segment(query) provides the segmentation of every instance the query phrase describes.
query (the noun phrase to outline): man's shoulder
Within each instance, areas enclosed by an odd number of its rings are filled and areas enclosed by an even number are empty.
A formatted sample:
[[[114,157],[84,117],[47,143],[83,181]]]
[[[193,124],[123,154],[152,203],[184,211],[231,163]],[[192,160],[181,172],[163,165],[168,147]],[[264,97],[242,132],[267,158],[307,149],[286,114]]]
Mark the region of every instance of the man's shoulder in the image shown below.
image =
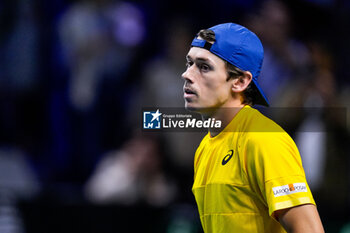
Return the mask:
[[[252,108],[248,108],[244,114],[246,115],[245,119],[242,125],[242,128],[244,132],[264,132],[268,133],[270,132],[285,133],[284,129],[280,126],[274,121],[268,117],[266,116],[256,109]]]
[[[279,125],[273,120],[263,114],[259,111],[255,109],[251,108],[251,113],[247,114],[247,116],[243,123],[242,129],[241,142],[245,142],[246,146],[253,145],[256,147],[267,147],[271,146],[275,147],[287,145],[294,145],[294,141],[286,131]]]

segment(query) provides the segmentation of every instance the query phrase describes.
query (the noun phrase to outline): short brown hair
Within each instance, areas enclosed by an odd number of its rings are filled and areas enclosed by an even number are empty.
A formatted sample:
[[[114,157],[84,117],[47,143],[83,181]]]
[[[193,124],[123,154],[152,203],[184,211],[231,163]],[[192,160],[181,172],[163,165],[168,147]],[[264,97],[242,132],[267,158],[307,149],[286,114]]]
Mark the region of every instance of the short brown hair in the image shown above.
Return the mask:
[[[253,105],[255,102],[256,97],[258,93],[252,81],[247,87],[243,92],[243,98],[244,96],[243,104]],[[227,81],[232,78],[238,78],[242,76],[244,72],[244,71],[226,61],[224,61],[226,65],[227,75]],[[208,29],[201,29],[197,35],[198,36],[210,43],[214,43],[216,39],[215,38],[215,34],[212,30]]]

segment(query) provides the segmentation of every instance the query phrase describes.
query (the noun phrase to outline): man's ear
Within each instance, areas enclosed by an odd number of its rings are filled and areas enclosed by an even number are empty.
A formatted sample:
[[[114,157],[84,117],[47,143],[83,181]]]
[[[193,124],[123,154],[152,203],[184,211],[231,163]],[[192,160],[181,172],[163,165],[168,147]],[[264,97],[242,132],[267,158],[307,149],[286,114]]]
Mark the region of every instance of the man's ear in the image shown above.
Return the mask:
[[[242,76],[240,76],[237,78],[232,79],[232,86],[231,88],[233,92],[238,93],[243,92],[248,86],[252,80],[252,74],[248,71],[244,71]]]

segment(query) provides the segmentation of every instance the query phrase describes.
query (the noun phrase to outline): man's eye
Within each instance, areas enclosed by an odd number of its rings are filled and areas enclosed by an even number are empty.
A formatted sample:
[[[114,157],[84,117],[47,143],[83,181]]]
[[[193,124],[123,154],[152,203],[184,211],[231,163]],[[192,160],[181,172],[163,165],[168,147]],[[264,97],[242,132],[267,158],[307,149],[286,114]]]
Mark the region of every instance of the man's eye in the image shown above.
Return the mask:
[[[200,67],[201,70],[204,71],[209,71],[210,69],[210,67],[209,66],[205,64],[201,64]]]

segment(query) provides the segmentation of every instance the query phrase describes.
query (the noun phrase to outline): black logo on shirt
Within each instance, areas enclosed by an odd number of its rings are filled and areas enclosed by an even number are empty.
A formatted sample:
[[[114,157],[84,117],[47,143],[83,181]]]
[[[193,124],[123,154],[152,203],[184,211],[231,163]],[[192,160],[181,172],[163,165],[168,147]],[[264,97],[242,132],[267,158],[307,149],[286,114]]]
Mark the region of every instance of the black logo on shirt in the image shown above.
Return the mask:
[[[229,150],[225,157],[224,157],[222,161],[222,165],[224,165],[232,158],[233,154],[233,150]]]

